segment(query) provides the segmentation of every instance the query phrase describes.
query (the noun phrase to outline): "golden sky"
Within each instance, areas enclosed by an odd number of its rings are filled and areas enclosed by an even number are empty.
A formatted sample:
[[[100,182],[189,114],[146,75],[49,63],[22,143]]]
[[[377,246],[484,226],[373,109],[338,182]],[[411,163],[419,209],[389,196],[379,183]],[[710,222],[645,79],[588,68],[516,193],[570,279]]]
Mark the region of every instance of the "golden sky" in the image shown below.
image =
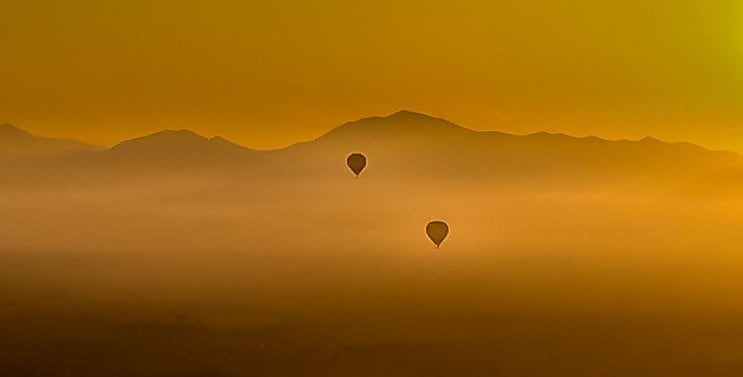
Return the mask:
[[[639,138],[650,135],[669,140],[686,140],[712,147],[743,151],[743,5],[740,1],[658,0],[588,1],[527,0],[449,1],[262,1],[216,0],[207,1],[1,0],[0,44],[3,54],[0,66],[0,119],[42,135],[74,137],[103,145],[162,129],[188,128],[206,135],[221,135],[249,147],[272,148],[315,137],[345,121],[407,109],[433,114],[475,129],[493,129],[518,133],[549,131],[614,138]]]

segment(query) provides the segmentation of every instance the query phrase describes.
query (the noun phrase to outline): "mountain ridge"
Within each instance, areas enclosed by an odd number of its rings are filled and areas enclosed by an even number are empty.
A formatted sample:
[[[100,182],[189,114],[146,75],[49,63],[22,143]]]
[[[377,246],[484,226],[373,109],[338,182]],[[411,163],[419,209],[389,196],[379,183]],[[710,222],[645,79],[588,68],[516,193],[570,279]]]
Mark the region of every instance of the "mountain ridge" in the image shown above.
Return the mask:
[[[32,134],[12,124],[8,123],[0,124],[0,138],[34,137]]]
[[[103,150],[103,148],[72,139],[58,138],[37,136],[12,124],[6,123],[0,124],[0,158],[7,159],[24,159],[53,158],[76,154],[93,153]]]
[[[264,150],[254,149],[234,142],[221,136],[207,137],[188,129],[168,129],[159,131],[146,135],[120,141],[107,150],[116,151],[138,143],[159,141],[174,147],[179,144],[218,143],[234,148],[238,147],[246,151],[257,152],[275,152],[337,136],[339,134],[349,134],[355,131],[360,134],[375,132],[386,132],[390,136],[396,136],[410,132],[427,131],[445,132],[449,131],[472,135],[483,135],[519,138],[535,138],[539,137],[566,138],[573,140],[588,140],[613,143],[658,143],[669,146],[686,146],[698,148],[706,151],[739,155],[733,151],[711,149],[701,145],[686,141],[674,142],[665,141],[651,136],[647,136],[637,140],[629,139],[609,139],[593,135],[579,137],[560,132],[555,133],[543,131],[526,134],[516,134],[493,130],[475,130],[459,125],[448,120],[423,113],[406,110],[401,110],[386,116],[374,116],[361,118],[341,124],[313,139],[297,142],[284,147]],[[0,140],[10,138],[32,138],[73,142],[94,147],[98,149],[104,149],[75,139],[42,137],[34,135],[23,129],[8,123],[2,123],[0,127]]]
[[[216,181],[238,179],[270,185],[287,180],[332,180],[346,178],[345,157],[352,152],[363,152],[370,162],[365,176],[379,174],[392,182],[477,182],[484,185],[495,184],[526,185],[530,187],[553,187],[569,185],[588,187],[603,184],[615,185],[620,182],[629,185],[652,183],[673,185],[708,181],[710,176],[718,177],[735,176],[743,166],[743,157],[730,152],[715,151],[689,143],[668,143],[652,138],[637,140],[608,140],[593,136],[579,137],[543,132],[527,135],[517,135],[495,131],[471,130],[446,120],[408,111],[401,111],[385,117],[368,117],[345,123],[315,139],[274,150],[255,150],[239,145],[219,136],[207,137],[186,129],[167,130],[123,141],[110,149],[77,155],[73,158],[49,158],[30,164],[9,163],[0,157],[0,167],[6,179],[47,184],[52,179],[64,183],[68,175],[98,183],[130,181],[138,177],[147,182],[174,176],[210,177]]]
[[[730,165],[727,160],[743,161],[743,157],[731,152],[713,150],[688,142],[670,143],[649,137],[638,140],[611,140],[593,136],[577,137],[561,133],[540,132],[524,135],[519,135],[495,131],[480,131],[467,128],[441,118],[405,109],[386,116],[367,117],[344,123],[314,139],[271,150],[254,150],[219,136],[207,137],[186,129],[165,130],[123,141],[108,149],[85,149],[84,152],[98,152],[101,161],[129,161],[143,164],[150,160],[153,166],[172,166],[207,165],[212,167],[253,160],[259,156],[270,159],[279,158],[285,164],[300,166],[311,165],[303,160],[325,161],[355,151],[367,152],[378,161],[380,157],[400,162],[449,165],[457,163],[464,166],[481,164],[492,165],[509,163],[525,167],[538,165],[573,164],[596,167],[601,161],[614,166],[633,164],[639,169],[646,165],[670,165],[668,169],[678,169],[685,164],[698,165],[724,163]],[[45,140],[14,126],[4,125],[0,128],[0,134],[16,135],[0,139],[0,153],[9,140]],[[81,154],[73,148],[44,156],[54,158],[69,154]],[[21,143],[17,143],[16,150],[25,151]]]
[[[220,136],[216,136],[209,138],[203,136],[193,131],[186,129],[179,129],[175,130],[163,130],[148,135],[122,141],[113,146],[109,151],[117,151],[141,143],[158,143],[173,146],[188,144],[194,145],[216,143],[242,148],[248,150],[252,149],[237,144],[226,139]]]
[[[219,136],[208,138],[189,130],[184,129],[160,131],[149,135],[120,142],[104,153],[104,157],[110,158],[119,161],[151,161],[152,164],[159,165],[165,164],[169,166],[212,165],[227,164],[234,160],[239,160],[251,156],[256,151],[239,145]]]

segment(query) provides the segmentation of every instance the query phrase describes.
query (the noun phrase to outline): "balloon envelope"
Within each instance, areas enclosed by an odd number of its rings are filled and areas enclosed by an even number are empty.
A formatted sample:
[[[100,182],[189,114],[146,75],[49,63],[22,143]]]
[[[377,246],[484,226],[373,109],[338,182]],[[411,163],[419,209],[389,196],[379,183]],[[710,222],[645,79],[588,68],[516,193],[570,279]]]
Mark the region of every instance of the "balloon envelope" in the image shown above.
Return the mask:
[[[446,238],[449,232],[449,227],[445,222],[436,220],[429,222],[426,227],[426,232],[428,236],[435,245],[439,248],[441,244]]]
[[[359,153],[351,153],[347,158],[347,164],[350,170],[358,177],[364,169],[367,163],[367,159],[363,154]]]

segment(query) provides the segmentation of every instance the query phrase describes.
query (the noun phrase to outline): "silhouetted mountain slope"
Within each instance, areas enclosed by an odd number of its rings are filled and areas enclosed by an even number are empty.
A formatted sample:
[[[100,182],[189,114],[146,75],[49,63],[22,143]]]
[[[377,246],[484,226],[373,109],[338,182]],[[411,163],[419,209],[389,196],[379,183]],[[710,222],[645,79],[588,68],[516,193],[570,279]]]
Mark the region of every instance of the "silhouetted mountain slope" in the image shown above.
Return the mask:
[[[492,131],[480,132],[467,129],[445,120],[403,110],[387,117],[367,118],[345,124],[315,140],[295,145],[283,150],[289,160],[310,159],[315,162],[309,169],[318,170],[320,166],[334,166],[332,162],[353,151],[365,152],[370,161],[369,169],[402,177],[418,177],[440,179],[513,179],[524,181],[566,178],[584,180],[598,179],[605,180],[623,179],[629,176],[647,179],[700,175],[704,172],[741,164],[743,160],[733,153],[711,151],[688,143],[665,143],[649,137],[640,141],[610,141],[594,137],[577,138],[561,134],[538,133],[527,135],[515,135]]]
[[[73,140],[41,137],[35,136],[21,129],[9,124],[2,124],[0,127],[0,158],[9,159],[18,159],[59,157],[67,155],[82,153],[93,152],[100,150],[101,148]]]
[[[453,137],[458,138],[469,137],[480,133],[462,127],[446,120],[404,110],[385,117],[376,117],[366,118],[345,124],[332,130],[320,139],[325,140],[360,140],[390,143],[397,141],[403,141],[407,143],[424,143],[443,137],[449,138]]]
[[[0,125],[0,139],[17,139],[30,138],[35,137],[26,131],[16,127],[14,125],[5,123]]]
[[[79,185],[124,184],[128,183],[140,185],[149,183],[156,184],[159,177],[167,178],[174,175],[203,175],[209,171],[217,175],[245,171],[245,164],[251,161],[255,151],[239,146],[220,137],[206,138],[187,130],[169,130],[121,142],[109,150],[103,150],[93,153],[66,155],[51,159],[40,159],[18,163],[12,160],[0,159],[0,171],[4,172],[7,185],[38,185],[49,182],[71,187]]]
[[[150,135],[122,142],[112,148],[109,153],[115,156],[146,159],[153,158],[212,158],[220,156],[234,156],[248,153],[252,151],[219,137],[214,137],[209,139],[188,130],[167,130]]]
[[[101,160],[116,163],[122,163],[145,169],[172,168],[186,169],[205,168],[215,169],[243,163],[257,152],[240,146],[220,137],[207,138],[187,130],[166,130],[151,135],[121,142],[103,155]]]

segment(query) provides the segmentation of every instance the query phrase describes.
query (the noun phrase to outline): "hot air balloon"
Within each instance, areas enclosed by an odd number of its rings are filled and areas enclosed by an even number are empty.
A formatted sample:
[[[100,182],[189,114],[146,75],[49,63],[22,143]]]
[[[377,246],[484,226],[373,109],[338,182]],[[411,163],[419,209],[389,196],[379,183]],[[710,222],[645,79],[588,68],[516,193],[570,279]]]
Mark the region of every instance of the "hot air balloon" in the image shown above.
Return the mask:
[[[439,248],[443,241],[447,238],[449,231],[449,227],[445,221],[436,220],[428,223],[426,227],[426,233],[432,242],[436,245],[437,249]]]
[[[356,176],[357,179],[359,176],[365,168],[367,161],[366,157],[361,153],[353,153],[347,156],[347,166]]]

